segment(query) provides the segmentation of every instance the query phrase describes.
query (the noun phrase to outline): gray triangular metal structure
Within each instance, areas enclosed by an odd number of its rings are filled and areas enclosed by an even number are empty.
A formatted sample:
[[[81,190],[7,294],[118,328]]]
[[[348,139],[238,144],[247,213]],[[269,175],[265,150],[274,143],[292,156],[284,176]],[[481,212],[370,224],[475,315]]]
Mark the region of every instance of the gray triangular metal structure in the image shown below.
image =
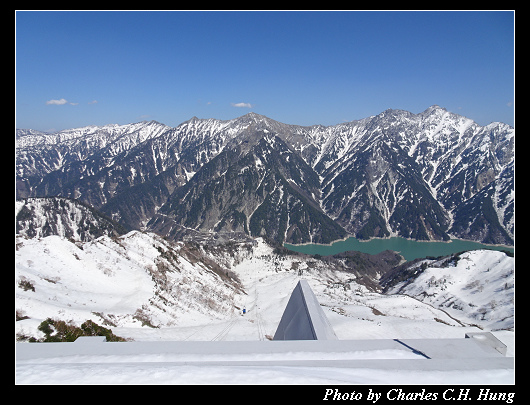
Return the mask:
[[[338,339],[330,323],[320,305],[317,299],[306,280],[300,280],[293,291],[281,319],[275,334],[273,340],[336,340]]]

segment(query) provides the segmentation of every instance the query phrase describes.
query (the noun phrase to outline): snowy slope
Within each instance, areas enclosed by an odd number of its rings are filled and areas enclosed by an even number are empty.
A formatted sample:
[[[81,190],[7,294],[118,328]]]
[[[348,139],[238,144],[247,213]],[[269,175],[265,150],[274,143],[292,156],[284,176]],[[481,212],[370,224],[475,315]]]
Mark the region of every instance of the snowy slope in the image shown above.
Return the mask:
[[[168,326],[198,322],[208,323],[216,319],[229,317],[237,311],[236,305],[240,306],[242,292],[237,282],[222,274],[210,263],[206,263],[182,245],[169,244],[155,235],[133,231],[119,238],[101,237],[92,242],[75,244],[57,236],[51,236],[40,239],[28,239],[17,237],[15,260],[15,306],[20,315],[30,318],[16,322],[17,333],[40,336],[36,328],[40,322],[48,317],[72,321],[78,325],[87,319],[110,326],[127,326],[136,328]],[[23,284],[33,288],[22,288]]]
[[[241,303],[247,310],[246,316],[236,313],[221,320],[207,323],[189,323],[186,327],[151,330],[135,328],[117,328],[115,332],[122,336],[132,337],[137,340],[167,339],[184,340],[266,340],[274,335],[290,295],[298,281],[302,278],[307,280],[323,308],[339,339],[408,338],[462,338],[466,332],[481,331],[475,326],[470,326],[466,318],[458,319],[459,314],[453,314],[410,296],[402,294],[388,295],[370,292],[366,287],[357,283],[352,273],[331,270],[323,262],[305,259],[297,256],[281,256],[274,254],[273,249],[258,238],[258,245],[251,250],[244,249],[233,255],[220,254],[212,251],[205,253],[238,275],[247,294],[243,296]],[[513,303],[507,307],[513,309]]]
[[[134,231],[118,238],[101,237],[90,243],[72,243],[57,236],[35,239],[17,238],[15,291],[17,311],[30,318],[16,322],[18,332],[33,336],[40,336],[35,327],[47,317],[73,321],[78,325],[88,319],[111,326],[115,334],[140,340],[266,340],[274,335],[292,290],[302,277],[308,281],[340,339],[463,337],[465,332],[480,331],[474,324],[486,330],[513,328],[513,260],[500,252],[476,251],[463,254],[455,267],[428,268],[413,283],[396,285],[390,294],[373,293],[357,282],[354,273],[332,270],[326,262],[293,255],[278,255],[259,237],[256,246],[244,243],[206,249],[168,242],[153,234]],[[36,291],[20,288],[24,281],[30,283]],[[240,279],[241,285],[234,278],[234,273]],[[248,313],[242,316],[243,307]]]
[[[513,329],[514,325],[514,259],[501,252],[486,250],[477,250],[461,254],[456,263],[450,260],[444,262],[428,260],[415,264],[419,270],[424,262],[427,267],[421,274],[412,280],[402,281],[387,292],[390,294],[405,294],[433,307],[442,309],[452,316],[468,324],[476,324],[488,330]]]

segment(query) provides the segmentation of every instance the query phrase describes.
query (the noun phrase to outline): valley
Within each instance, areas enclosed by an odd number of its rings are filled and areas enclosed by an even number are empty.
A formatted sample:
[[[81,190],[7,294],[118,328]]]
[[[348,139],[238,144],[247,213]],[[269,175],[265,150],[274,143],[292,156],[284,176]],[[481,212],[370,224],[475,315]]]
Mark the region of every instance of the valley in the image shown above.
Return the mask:
[[[480,250],[457,261],[457,265],[430,260],[399,266],[399,258],[388,255],[371,265],[372,256],[359,254],[318,259],[304,255],[289,254],[269,246],[259,237],[255,244],[237,243],[220,244],[216,247],[202,247],[192,244],[167,242],[154,235],[135,231],[113,240],[105,236],[91,242],[73,243],[55,236],[38,239],[18,239],[16,258],[17,277],[15,286],[17,315],[26,318],[15,322],[18,336],[43,337],[37,326],[48,317],[80,324],[88,319],[111,328],[116,335],[137,340],[266,340],[273,336],[293,288],[301,278],[308,280],[333,327],[339,339],[438,337],[461,337],[466,332],[477,330],[513,330],[513,259],[500,252]],[[438,282],[437,268],[456,275],[461,273],[460,264],[470,264],[482,270],[485,263],[498,261],[497,269],[488,275],[502,281],[501,294],[492,292],[498,287],[473,276]],[[405,287],[396,281],[396,275],[404,275],[409,284]],[[447,284],[460,288],[451,295],[444,291]],[[434,300],[425,298],[437,294],[445,299]],[[478,289],[471,296],[467,295],[470,288]],[[33,289],[23,289],[20,285],[31,285]],[[430,281],[422,284],[420,275]],[[385,280],[385,293],[379,280]],[[434,272],[432,281],[429,271]]]

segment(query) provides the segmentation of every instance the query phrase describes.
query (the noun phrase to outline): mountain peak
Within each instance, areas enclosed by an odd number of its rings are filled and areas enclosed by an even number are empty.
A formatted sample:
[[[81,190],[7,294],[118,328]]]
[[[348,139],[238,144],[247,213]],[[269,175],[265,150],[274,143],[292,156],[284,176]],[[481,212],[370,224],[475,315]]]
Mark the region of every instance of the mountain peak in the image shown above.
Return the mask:
[[[145,120],[141,122],[145,124],[146,125],[161,125],[166,126],[166,125],[158,121],[154,120]]]
[[[257,113],[251,111],[251,112],[248,113],[243,116],[246,116],[255,118],[257,117],[259,118],[264,117],[264,116]]]
[[[250,120],[255,121],[270,120],[269,118],[263,115],[258,114],[254,112],[250,112],[238,118],[238,120]]]
[[[447,109],[438,105],[434,104],[427,108],[422,114],[427,115],[434,113],[432,112],[440,111],[447,112]]]
[[[411,114],[410,112],[405,110],[399,109],[394,109],[390,108],[386,110],[377,115],[377,117],[383,117],[381,118],[388,117],[393,117],[400,116],[406,114]]]
[[[265,128],[270,130],[274,127],[276,127],[281,124],[274,120],[263,115],[254,112],[250,112],[231,121],[237,124],[242,125],[247,125],[263,129]]]

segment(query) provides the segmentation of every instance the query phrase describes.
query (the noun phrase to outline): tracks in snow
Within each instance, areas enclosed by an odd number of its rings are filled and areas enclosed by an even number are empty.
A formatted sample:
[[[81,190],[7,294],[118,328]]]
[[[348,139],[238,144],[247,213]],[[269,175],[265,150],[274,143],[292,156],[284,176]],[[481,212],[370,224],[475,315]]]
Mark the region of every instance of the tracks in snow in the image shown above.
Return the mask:
[[[224,339],[228,334],[239,318],[235,317],[220,331],[220,332],[211,339],[211,341],[219,341],[224,340]]]
[[[258,299],[258,295],[256,287],[256,283],[254,286],[255,296],[254,305],[254,309],[256,313],[255,316],[255,320],[257,325],[258,337],[259,340],[263,340],[265,339],[265,335],[261,316],[257,303]]]

